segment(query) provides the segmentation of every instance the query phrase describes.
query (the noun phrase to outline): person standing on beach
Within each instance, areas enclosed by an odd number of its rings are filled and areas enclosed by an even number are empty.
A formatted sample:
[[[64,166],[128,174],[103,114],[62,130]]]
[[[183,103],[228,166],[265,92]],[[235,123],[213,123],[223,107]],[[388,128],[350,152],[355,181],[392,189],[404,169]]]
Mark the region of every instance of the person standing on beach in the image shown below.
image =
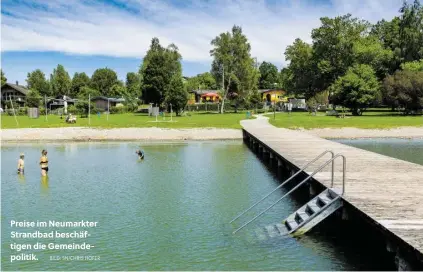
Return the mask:
[[[17,169],[18,174],[24,174],[24,155],[22,152],[20,155],[20,159],[18,161],[18,171]]]
[[[42,150],[42,155],[40,159],[41,174],[42,176],[46,176],[48,172],[48,163],[47,152],[46,150]]]

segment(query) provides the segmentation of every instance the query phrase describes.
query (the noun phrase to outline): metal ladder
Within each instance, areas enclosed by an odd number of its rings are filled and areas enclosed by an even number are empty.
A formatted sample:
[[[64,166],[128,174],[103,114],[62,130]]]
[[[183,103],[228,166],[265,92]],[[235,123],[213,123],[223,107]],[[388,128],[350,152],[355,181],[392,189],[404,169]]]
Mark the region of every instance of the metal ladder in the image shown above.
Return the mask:
[[[321,213],[328,210],[329,206],[339,200],[345,192],[346,157],[340,154],[334,155],[333,151],[327,150],[315,158],[276,188],[260,200],[244,211],[232,220],[229,223],[233,222],[257,205],[278,189],[287,183],[313,163],[326,154],[331,153],[332,157],[324,163],[316,170],[292,189],[263,211],[234,231],[233,235],[261,216],[270,209],[314,176],[329,164],[332,163],[331,180],[331,187],[320,194],[318,196],[302,207],[295,213],[294,219],[299,222],[295,226],[292,220],[288,221],[290,218],[289,216],[285,222],[286,234],[281,227],[283,224],[276,224],[275,227],[281,235],[292,233],[303,227],[307,223],[313,220]],[[343,180],[342,191],[339,195],[335,190],[332,189],[334,184],[334,161],[340,157],[343,159]],[[325,205],[319,205],[319,209],[315,209],[310,212],[310,209],[305,206],[314,200],[318,201],[319,198]],[[302,209],[303,208],[308,210],[310,215],[306,218],[298,214],[296,213]],[[336,196],[325,203],[326,198],[321,194]],[[276,234],[271,231],[269,227],[267,227],[269,234],[272,232],[271,236]],[[322,220],[328,216],[327,214]],[[320,221],[313,225],[313,226],[320,222]]]

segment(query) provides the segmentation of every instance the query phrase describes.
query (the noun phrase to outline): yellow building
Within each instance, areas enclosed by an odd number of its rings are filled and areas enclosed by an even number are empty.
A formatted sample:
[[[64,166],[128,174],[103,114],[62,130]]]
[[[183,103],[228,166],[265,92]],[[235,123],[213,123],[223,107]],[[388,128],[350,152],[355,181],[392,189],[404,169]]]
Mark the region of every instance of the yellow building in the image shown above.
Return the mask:
[[[259,94],[260,93],[262,97],[262,101],[265,102],[271,103],[276,102],[288,102],[288,97],[286,96],[286,92],[285,90],[277,89],[268,89],[266,90],[259,90]]]

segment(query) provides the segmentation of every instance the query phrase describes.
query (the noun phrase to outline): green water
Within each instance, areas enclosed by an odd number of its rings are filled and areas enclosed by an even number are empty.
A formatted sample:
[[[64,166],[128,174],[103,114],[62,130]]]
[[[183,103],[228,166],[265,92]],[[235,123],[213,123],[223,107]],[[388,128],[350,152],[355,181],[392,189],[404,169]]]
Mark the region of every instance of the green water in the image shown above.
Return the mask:
[[[279,182],[248,148],[240,141],[228,142],[194,142],[142,145],[146,155],[145,161],[138,161],[135,152],[139,145],[133,143],[78,143],[38,145],[10,145],[1,147],[1,176],[2,270],[347,270],[380,268],[381,261],[370,253],[364,253],[362,248],[353,246],[337,236],[321,234],[315,231],[299,239],[289,238],[275,238],[260,242],[253,234],[256,227],[279,222],[302,204],[293,198],[289,198],[279,204],[256,223],[236,235],[231,234],[240,223],[228,224],[233,217],[274,188]],[[17,253],[9,248],[12,242],[33,243],[38,240],[23,240],[11,239],[10,220],[23,221],[75,221],[86,220],[99,222],[97,228],[86,229],[92,236],[82,240],[96,246],[88,251],[78,250],[28,250],[23,252],[36,254],[39,261],[26,261],[10,262],[10,256]],[[44,148],[48,149],[49,167],[49,181],[41,180],[38,164],[40,150]],[[84,261],[50,260],[51,256],[65,256],[100,256],[100,260]],[[19,177],[16,173],[17,160],[20,152],[25,152],[25,177]],[[81,243],[81,239],[45,239],[38,242]],[[278,191],[265,203],[268,205],[283,195],[284,191]],[[39,228],[31,228],[26,231],[34,231]],[[25,231],[21,227],[15,230]],[[244,220],[251,218],[251,213]]]
[[[423,165],[423,139],[402,139],[396,138],[380,139],[374,138],[376,139],[367,139],[345,140],[335,140],[335,141],[348,145],[356,147],[381,154],[403,160]]]

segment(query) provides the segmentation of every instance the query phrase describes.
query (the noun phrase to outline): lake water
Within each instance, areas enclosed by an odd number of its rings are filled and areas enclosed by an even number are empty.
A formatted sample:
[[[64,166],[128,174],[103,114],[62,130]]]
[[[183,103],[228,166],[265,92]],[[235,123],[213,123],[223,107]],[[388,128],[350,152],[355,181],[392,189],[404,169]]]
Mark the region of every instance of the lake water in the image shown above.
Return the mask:
[[[423,139],[410,139],[390,138],[384,139],[378,138],[373,139],[366,139],[344,140],[335,140],[335,141],[348,145],[356,147],[381,154],[403,160],[423,165]]]
[[[358,270],[386,269],[386,262],[372,252],[366,251],[367,246],[349,241],[337,234],[313,231],[298,239],[290,238],[275,238],[260,242],[253,234],[256,227],[280,222],[304,203],[290,197],[276,206],[257,222],[233,236],[232,231],[244,221],[253,217],[251,213],[235,224],[227,223],[237,214],[277,186],[280,182],[241,141],[216,142],[151,143],[141,146],[146,155],[145,161],[138,161],[135,151],[140,146],[135,143],[86,143],[7,145],[1,148],[2,270],[269,270]],[[36,243],[37,239],[11,239],[11,231],[24,231],[28,232],[58,230],[57,228],[10,228],[10,220],[23,221],[75,221],[86,220],[99,222],[96,228],[63,229],[59,231],[88,230],[90,236],[85,239],[38,239],[42,243],[89,243],[96,246],[89,250],[25,250],[21,252],[36,254],[38,261],[20,261],[10,262],[10,255],[19,253],[9,248],[11,243]],[[41,179],[38,163],[42,148],[48,149],[49,167],[49,180]],[[87,256],[100,256],[100,260],[49,260],[53,256]],[[25,152],[25,177],[15,174],[19,152]],[[259,210],[264,208],[284,194],[282,190],[275,193]]]

